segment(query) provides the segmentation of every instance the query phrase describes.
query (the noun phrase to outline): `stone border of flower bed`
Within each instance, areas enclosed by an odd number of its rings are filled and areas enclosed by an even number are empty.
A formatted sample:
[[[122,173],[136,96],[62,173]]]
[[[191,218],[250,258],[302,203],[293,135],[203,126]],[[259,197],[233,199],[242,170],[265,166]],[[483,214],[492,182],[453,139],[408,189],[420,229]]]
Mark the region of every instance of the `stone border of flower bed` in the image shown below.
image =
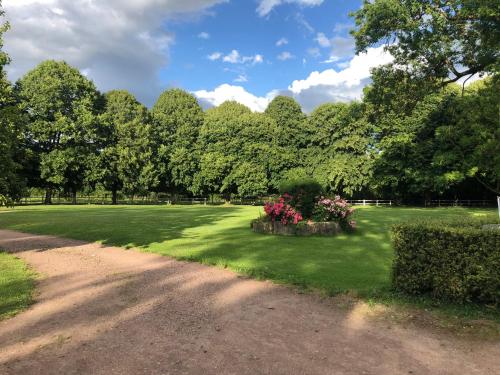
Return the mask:
[[[267,234],[295,236],[309,236],[313,235],[332,236],[342,232],[341,226],[336,222],[302,222],[296,225],[292,224],[284,224],[278,221],[273,222],[271,221],[255,220],[251,223],[251,227],[254,232]]]

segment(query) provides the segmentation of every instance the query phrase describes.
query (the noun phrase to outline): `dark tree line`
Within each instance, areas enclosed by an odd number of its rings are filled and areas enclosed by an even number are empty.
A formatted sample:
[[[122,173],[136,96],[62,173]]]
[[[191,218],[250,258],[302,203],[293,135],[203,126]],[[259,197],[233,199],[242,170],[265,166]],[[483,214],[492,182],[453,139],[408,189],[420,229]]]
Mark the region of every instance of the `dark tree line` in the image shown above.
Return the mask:
[[[357,29],[353,31],[359,52],[385,39],[398,38],[398,47],[388,44],[396,62],[372,71],[372,84],[366,88],[362,102],[322,104],[307,116],[293,98],[280,96],[273,99],[264,113],[255,113],[237,102],[228,102],[204,112],[193,95],[179,89],[166,90],[149,111],[128,92],[119,90],[101,94],[89,79],[64,62],[44,61],[13,85],[7,81],[4,68],[10,62],[6,53],[0,52],[0,196],[16,200],[30,188],[44,189],[47,204],[56,191],[76,198],[77,192],[107,191],[116,204],[118,194],[131,196],[158,193],[191,195],[258,196],[276,192],[284,180],[314,177],[327,191],[350,197],[370,197],[399,199],[409,202],[435,197],[474,199],[500,194],[500,149],[498,57],[490,50],[499,44],[490,34],[498,35],[498,12],[495,19],[491,8],[453,8],[458,1],[439,6],[434,2],[385,0],[366,3],[355,15]],[[470,69],[489,76],[466,87],[451,82],[450,76],[461,76]],[[450,22],[448,38],[432,37],[437,16],[441,23]],[[459,16],[470,21],[465,34],[452,25]],[[446,46],[455,46],[448,54],[442,54]],[[0,31],[0,51],[2,33],[8,28],[6,24]],[[487,50],[482,51],[477,47],[481,42]],[[425,52],[425,59],[414,59]]]

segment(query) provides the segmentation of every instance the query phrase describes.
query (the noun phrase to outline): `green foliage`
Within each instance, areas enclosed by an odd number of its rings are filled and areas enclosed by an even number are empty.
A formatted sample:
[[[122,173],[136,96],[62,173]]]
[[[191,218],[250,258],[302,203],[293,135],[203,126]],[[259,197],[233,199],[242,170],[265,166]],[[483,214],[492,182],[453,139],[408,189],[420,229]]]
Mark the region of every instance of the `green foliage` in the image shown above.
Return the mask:
[[[253,113],[246,107],[236,102],[226,102],[217,107],[207,111],[198,142],[199,152],[202,156],[199,171],[195,177],[194,191],[201,193],[221,193],[225,195],[236,194],[242,196],[254,196],[266,193],[277,182],[281,167],[280,159],[276,159],[276,123],[270,118],[263,114]]]
[[[500,81],[496,78],[488,78],[470,85],[462,96],[456,95],[449,99],[442,111],[447,115],[436,130],[437,149],[433,156],[433,163],[442,166],[443,171],[439,177],[439,181],[445,186],[454,185],[473,177],[481,185],[497,195],[500,195],[500,130],[498,112],[498,93],[500,89]]]
[[[268,181],[266,171],[262,165],[256,164],[245,161],[236,166],[231,172],[231,176],[227,176],[231,183],[237,186],[237,194],[242,197],[253,197],[265,195],[268,190]]]
[[[22,120],[15,95],[14,95],[12,86],[6,76],[5,67],[10,61],[8,55],[2,51],[3,43],[2,34],[9,29],[9,23],[1,23],[4,13],[0,5],[0,194],[14,199],[19,197],[23,189],[24,180],[19,174],[21,166],[18,160],[22,153],[20,149],[21,130]]]
[[[428,294],[435,298],[448,300],[461,303],[468,302],[489,303],[498,304],[500,300],[500,231],[492,230],[481,230],[479,222],[435,222],[429,221],[394,225],[392,229],[392,234],[395,256],[393,267],[392,283],[396,289],[412,295]]]
[[[493,3],[458,0],[444,2],[408,0],[366,0],[362,8],[354,13],[356,28],[353,32],[359,53],[385,42],[395,62],[372,70],[372,85],[366,88],[362,103],[324,103],[307,116],[294,98],[283,96],[274,97],[262,115],[232,100],[204,113],[194,95],[179,89],[170,89],[161,94],[150,113],[126,91],[112,91],[104,98],[87,78],[64,62],[48,61],[42,63],[19,80],[14,89],[6,79],[4,67],[10,60],[2,50],[2,33],[8,29],[8,23],[0,27],[0,193],[14,200],[22,195],[25,186],[46,189],[48,201],[52,190],[76,195],[77,191],[104,189],[112,192],[115,202],[117,194],[145,194],[151,191],[200,195],[213,194],[251,196],[276,193],[282,180],[313,177],[329,192],[352,198],[388,198],[416,204],[435,196],[450,198],[487,198],[500,193],[500,130],[498,123],[499,6]],[[488,73],[488,78],[461,90],[457,85],[442,85],[474,73]]]
[[[374,127],[373,142],[379,152],[375,153],[372,188],[381,196],[399,197],[405,200],[439,195],[475,180],[475,184],[486,188],[495,193],[500,192],[500,182],[497,157],[500,138],[498,123],[496,92],[498,84],[496,79],[487,79],[477,82],[466,89],[463,96],[457,85],[452,85],[439,92],[427,94],[419,92],[417,88],[410,93],[404,93],[404,88],[395,80],[390,80],[391,72],[384,76],[375,73],[373,85],[366,91],[365,100],[368,118]],[[394,87],[384,87],[389,81]],[[392,96],[391,91],[398,93],[396,97]]]
[[[12,203],[11,199],[4,195],[0,194],[0,207],[4,206],[6,207],[10,207],[13,205],[13,201]]]
[[[28,115],[29,121],[25,132],[25,136],[30,148],[40,157],[40,168],[43,184],[47,187],[56,187],[71,191],[75,194],[77,190],[81,189],[84,183],[86,167],[96,150],[98,122],[96,116],[102,105],[101,97],[92,82],[85,77],[76,69],[71,67],[66,63],[49,60],[41,63],[18,81],[16,87],[23,109]]]
[[[322,186],[315,180],[311,178],[295,178],[295,179],[281,182],[279,189],[281,194],[291,194],[290,205],[298,210],[305,219],[310,219],[313,214],[316,202],[323,192]]]
[[[292,147],[295,149],[305,146],[308,142],[307,135],[305,131],[305,121],[306,117],[302,111],[300,104],[293,98],[285,96],[276,96],[269,104],[264,113],[276,122],[278,130],[278,145],[286,147]]]
[[[306,127],[307,125],[306,116],[302,111],[301,107],[294,98],[284,96],[276,96],[269,104],[265,111],[265,115],[274,121],[276,125],[275,131],[276,143],[271,151],[272,155],[270,160],[272,163],[271,167],[273,171],[271,179],[272,190],[276,190],[278,187],[283,174],[289,170],[302,167],[304,160],[303,152],[310,142]]]
[[[102,129],[101,148],[95,164],[93,176],[94,181],[103,183],[104,187],[113,192],[113,203],[116,203],[116,192],[121,189],[125,194],[145,194],[157,185],[158,181],[153,162],[153,149],[151,143],[151,130],[150,119],[147,109],[141,104],[127,91],[111,91],[105,95],[106,104],[104,113],[99,117]]]
[[[366,121],[364,106],[356,102],[348,104],[343,103],[327,104],[321,105],[312,112],[308,119],[309,143],[306,153],[306,164],[314,177],[331,192],[351,196],[366,186],[370,180],[372,169],[372,158],[370,146],[370,124]]]
[[[162,93],[152,109],[153,124],[152,135],[156,153],[156,166],[159,171],[160,189],[163,190],[176,187],[182,190],[192,190],[193,177],[196,172],[200,154],[196,150],[196,143],[203,120],[203,111],[194,96],[180,89],[171,89]]]
[[[369,47],[385,42],[387,50],[394,56],[394,63],[390,66],[395,70],[407,68],[406,72],[415,80],[438,80],[445,83],[452,82],[475,73],[497,72],[499,67],[498,62],[500,47],[500,23],[498,17],[500,5],[494,1],[452,0],[448,1],[418,0],[383,0],[369,1],[365,0],[362,8],[352,14],[357,28],[351,32],[355,39],[357,53],[364,51]]]

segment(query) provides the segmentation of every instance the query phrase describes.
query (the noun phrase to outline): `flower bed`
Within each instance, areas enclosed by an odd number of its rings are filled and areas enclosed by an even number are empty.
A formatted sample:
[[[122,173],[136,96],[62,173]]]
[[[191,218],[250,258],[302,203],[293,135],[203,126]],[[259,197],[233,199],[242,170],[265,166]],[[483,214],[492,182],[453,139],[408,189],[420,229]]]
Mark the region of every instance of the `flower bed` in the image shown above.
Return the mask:
[[[265,216],[252,222],[251,227],[254,232],[282,235],[296,235],[300,236],[319,235],[334,235],[343,231],[351,231],[355,229],[355,222],[348,218],[355,211],[346,201],[338,196],[332,199],[323,197],[322,196],[315,199],[314,208],[308,217],[304,218],[301,212],[291,203],[294,202],[300,207],[297,197],[292,197],[289,193],[284,193],[276,202],[266,202],[264,208]]]
[[[281,235],[287,235],[306,236],[315,235],[332,236],[343,231],[341,227],[337,222],[303,222],[299,225],[287,225],[277,221],[277,222],[258,220],[252,221],[252,229],[254,232],[261,233]]]

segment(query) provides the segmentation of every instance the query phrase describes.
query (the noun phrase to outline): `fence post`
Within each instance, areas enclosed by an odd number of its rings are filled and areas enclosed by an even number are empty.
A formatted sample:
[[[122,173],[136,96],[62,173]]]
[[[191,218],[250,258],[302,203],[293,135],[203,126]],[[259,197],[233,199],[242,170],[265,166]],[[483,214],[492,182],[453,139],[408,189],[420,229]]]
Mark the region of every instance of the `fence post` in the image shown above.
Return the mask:
[[[379,202],[377,198],[376,203],[377,208],[379,206]]]
[[[366,201],[367,200],[363,199],[363,206],[366,206]]]
[[[392,200],[389,200],[389,205],[392,206]]]

